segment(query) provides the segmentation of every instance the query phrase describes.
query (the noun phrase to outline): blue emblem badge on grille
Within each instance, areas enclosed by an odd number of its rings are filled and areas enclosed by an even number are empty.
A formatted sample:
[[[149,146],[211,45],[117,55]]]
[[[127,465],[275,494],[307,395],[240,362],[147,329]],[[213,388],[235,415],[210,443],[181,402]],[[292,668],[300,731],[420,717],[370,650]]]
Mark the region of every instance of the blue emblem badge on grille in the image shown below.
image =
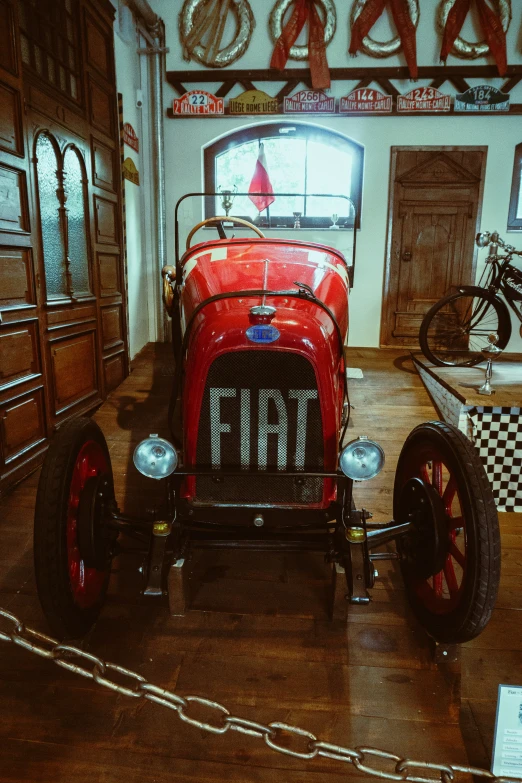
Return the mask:
[[[260,324],[249,327],[246,331],[246,336],[251,342],[258,343],[271,343],[279,339],[280,333],[276,328],[268,324]]]

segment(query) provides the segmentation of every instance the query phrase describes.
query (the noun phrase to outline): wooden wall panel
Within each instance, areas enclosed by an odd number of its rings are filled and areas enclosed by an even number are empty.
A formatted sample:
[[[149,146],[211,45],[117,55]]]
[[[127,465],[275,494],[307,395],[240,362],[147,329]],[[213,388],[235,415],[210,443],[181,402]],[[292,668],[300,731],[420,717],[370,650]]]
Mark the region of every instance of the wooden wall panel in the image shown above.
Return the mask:
[[[114,7],[108,0],[53,0],[45,5],[56,10],[50,18],[31,0],[0,0],[0,495],[40,463],[53,429],[73,416],[89,413],[128,373],[126,318],[121,220],[120,140],[117,110],[113,42]],[[53,136],[62,152],[71,143],[79,150],[85,165],[84,189],[87,207],[86,240],[91,291],[74,298],[70,284],[62,286],[60,298],[46,302],[45,277],[46,262],[37,194],[37,171],[33,152],[37,134],[43,131]],[[63,219],[59,226],[65,247],[67,224]],[[63,193],[56,191],[57,210],[63,202]],[[49,162],[45,174],[54,178],[53,164]],[[56,29],[57,18],[63,19],[63,29]],[[63,43],[63,52],[55,47]],[[66,62],[57,62],[65,54]]]
[[[93,137],[92,144],[93,183],[97,186],[107,190],[114,191],[115,178],[114,175],[115,170],[114,159],[115,152],[112,149]]]
[[[0,388],[5,385],[36,376],[39,372],[39,368],[37,344],[37,323],[33,321],[26,325],[0,329]]]
[[[15,170],[4,166],[0,166],[0,230],[7,231],[27,231],[29,226],[28,221],[28,215],[27,200],[25,182],[25,172]]]
[[[96,233],[96,241],[101,244],[117,244],[118,240],[117,221],[117,216],[116,212],[117,206],[114,202],[103,199],[95,195],[95,211]]]
[[[85,18],[85,23],[87,43],[87,62],[92,66],[102,75],[109,80],[111,76],[111,64],[110,53],[111,43],[107,38],[107,33],[100,28],[90,14],[86,13]]]
[[[104,360],[104,368],[105,382],[107,391],[110,391],[117,387],[124,379],[125,375],[125,358],[123,352],[119,353],[119,354],[111,356]]]
[[[94,332],[89,332],[53,341],[50,345],[50,350],[52,362],[55,398],[55,413],[59,414],[78,401],[96,393],[96,362]]]
[[[121,293],[120,276],[119,272],[120,266],[120,261],[119,256],[115,255],[100,253],[98,259],[100,282],[100,292],[102,297],[112,296]]]
[[[0,67],[15,75],[18,75],[15,41],[12,10],[10,4],[4,0],[0,0],[0,31],[2,32],[0,50]]]
[[[121,311],[121,306],[117,305],[116,306],[102,309],[102,324],[103,346],[104,351],[123,342]]]
[[[29,249],[19,248],[0,247],[0,311],[5,307],[21,306],[35,304],[35,299],[32,278],[32,264],[31,253]]]
[[[3,462],[10,463],[30,448],[35,446],[43,441],[45,437],[42,390],[38,388],[29,395],[0,407],[0,419],[3,438],[2,450]]]
[[[7,85],[0,82],[0,149],[17,154],[23,154],[23,131],[21,121],[20,98],[18,92]]]
[[[107,93],[103,88],[91,79],[89,79],[89,95],[90,117],[92,125],[100,130],[110,136],[113,131],[114,122],[113,101],[112,96]]]

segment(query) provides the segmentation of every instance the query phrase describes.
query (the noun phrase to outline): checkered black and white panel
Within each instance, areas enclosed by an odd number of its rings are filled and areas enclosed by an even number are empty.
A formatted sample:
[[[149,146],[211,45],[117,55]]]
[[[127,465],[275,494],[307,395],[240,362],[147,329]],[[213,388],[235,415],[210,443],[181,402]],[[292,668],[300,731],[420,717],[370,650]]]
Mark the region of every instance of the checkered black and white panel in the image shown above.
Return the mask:
[[[468,414],[473,425],[473,442],[478,450],[491,484],[498,510],[507,512],[522,511],[522,421],[520,408],[500,407],[477,407],[469,409]]]

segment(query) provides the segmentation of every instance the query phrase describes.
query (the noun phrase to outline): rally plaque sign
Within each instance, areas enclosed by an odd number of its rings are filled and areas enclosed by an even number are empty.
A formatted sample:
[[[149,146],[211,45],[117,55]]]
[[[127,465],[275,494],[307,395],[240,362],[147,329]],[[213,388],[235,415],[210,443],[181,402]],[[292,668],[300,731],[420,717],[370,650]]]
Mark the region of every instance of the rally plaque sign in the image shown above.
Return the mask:
[[[455,98],[455,110],[469,112],[498,112],[509,111],[510,102],[510,98],[509,94],[504,94],[497,88],[490,85],[479,85],[470,88],[463,93],[457,94]]]
[[[196,89],[186,92],[181,98],[173,99],[173,113],[176,115],[191,115],[195,114],[202,115],[218,115],[224,113],[224,103],[223,98],[219,98],[206,91]]]
[[[386,95],[375,89],[359,88],[340,98],[339,113],[388,113],[392,111],[392,97]]]
[[[234,99],[230,99],[228,106],[231,114],[273,114],[278,112],[278,100],[260,90],[247,90]]]
[[[139,177],[139,173],[135,164],[133,160],[128,156],[124,161],[122,168],[123,178],[139,186],[140,182]]]
[[[139,152],[139,140],[135,131],[133,127],[130,123],[126,122],[123,126],[123,137],[124,143],[129,146],[137,152]]]
[[[442,93],[438,90],[432,87],[419,87],[412,90],[405,95],[397,97],[397,108],[398,112],[449,112],[451,107],[451,97]]]
[[[293,95],[284,99],[284,113],[326,113],[330,114],[335,112],[335,97],[328,97],[323,91],[303,90]]]

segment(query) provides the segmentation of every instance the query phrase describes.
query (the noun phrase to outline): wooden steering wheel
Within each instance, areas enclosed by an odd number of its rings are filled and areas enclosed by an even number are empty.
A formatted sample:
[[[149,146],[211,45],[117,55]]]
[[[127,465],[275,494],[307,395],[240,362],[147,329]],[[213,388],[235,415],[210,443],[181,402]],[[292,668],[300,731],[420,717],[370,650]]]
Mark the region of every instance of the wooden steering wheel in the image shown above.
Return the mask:
[[[256,226],[250,222],[239,217],[213,216],[200,222],[193,227],[188,236],[186,242],[186,250],[189,250],[191,245],[191,239],[198,230],[209,223],[220,221],[232,221],[253,230],[260,238],[265,238],[264,233]]]

